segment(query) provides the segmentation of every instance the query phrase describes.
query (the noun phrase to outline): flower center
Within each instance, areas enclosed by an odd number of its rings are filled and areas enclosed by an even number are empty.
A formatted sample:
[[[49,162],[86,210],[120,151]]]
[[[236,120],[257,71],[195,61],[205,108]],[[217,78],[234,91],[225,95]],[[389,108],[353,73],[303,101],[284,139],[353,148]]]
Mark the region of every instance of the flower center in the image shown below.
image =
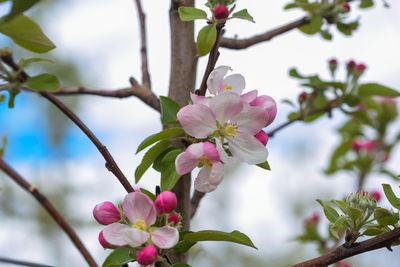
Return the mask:
[[[210,159],[204,155],[202,156],[201,156],[200,160],[200,164],[203,166],[205,166],[210,169],[212,168],[212,163],[211,159]]]
[[[232,86],[231,86],[227,84],[225,84],[225,85],[222,90],[222,91],[231,90],[232,90]]]
[[[230,123],[225,124],[224,127],[223,132],[225,136],[229,136],[234,137],[238,132],[238,128],[237,123],[230,122]]]
[[[141,219],[137,219],[133,225],[132,224],[132,228],[136,228],[140,230],[145,231],[147,230],[147,226],[145,221]]]

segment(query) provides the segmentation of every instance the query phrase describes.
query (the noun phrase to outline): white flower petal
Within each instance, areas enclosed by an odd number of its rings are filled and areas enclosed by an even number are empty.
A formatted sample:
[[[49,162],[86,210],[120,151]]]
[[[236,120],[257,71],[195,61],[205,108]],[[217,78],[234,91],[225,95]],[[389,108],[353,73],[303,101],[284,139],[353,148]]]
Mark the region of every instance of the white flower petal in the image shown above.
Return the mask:
[[[247,108],[243,109],[243,111],[234,118],[231,120],[236,123],[237,123],[239,132],[250,133],[248,134],[254,135],[258,133],[265,125],[268,119],[266,115],[267,115],[264,109],[260,107],[254,107],[248,106],[246,103]]]
[[[209,104],[211,109],[216,116],[217,120],[221,123],[225,123],[227,121],[231,119],[241,112],[243,108],[243,102],[239,96],[238,94],[231,92],[225,92],[217,96],[212,99],[211,100]]]
[[[234,74],[228,76],[224,79],[224,83],[228,85],[228,86],[232,87],[231,90],[236,93],[240,95],[244,89],[246,84],[244,76],[240,74]]]
[[[245,162],[249,164],[257,164],[262,163],[266,161],[268,156],[268,152],[264,145],[252,135],[247,133],[239,133],[232,137],[228,137],[229,150],[230,150],[234,157],[238,158],[240,161]]]
[[[125,239],[125,232],[131,228],[128,225],[119,223],[113,223],[109,225],[103,230],[103,236],[106,241],[110,244],[116,246],[124,246],[128,244]]]
[[[214,191],[221,182],[223,180],[224,174],[224,165],[220,162],[214,162],[212,168],[204,167],[201,169],[194,183],[194,186],[197,191],[202,192],[209,192]]]
[[[185,152],[182,152],[182,153],[178,155],[175,161],[176,170],[178,174],[182,175],[186,174],[190,172],[196,167],[197,167],[199,160],[198,158],[194,158],[189,154]]]
[[[197,104],[193,105],[188,105],[180,109],[177,114],[177,118],[180,123],[185,131],[192,136],[199,138],[205,138],[215,131],[216,127],[216,116],[210,108],[205,105],[201,104]]]
[[[191,93],[190,92],[190,96],[193,104],[201,104],[208,105],[208,103],[210,99],[211,98],[204,97],[206,96],[201,96]]]
[[[179,239],[179,233],[177,229],[173,227],[167,226],[163,226],[165,227],[158,228],[154,231],[151,234],[151,238],[154,244],[158,247],[164,249],[172,248],[173,247],[178,243]]]
[[[216,68],[210,73],[210,74],[207,81],[207,86],[210,93],[214,95],[217,95],[221,90],[224,86],[223,78],[229,70],[232,70],[231,67],[227,66],[220,66]]]
[[[157,213],[155,205],[153,201],[146,195],[140,192],[130,192],[125,198],[123,204],[123,209],[125,214],[128,218],[134,225],[137,219],[144,220],[148,228],[155,223],[157,217]]]
[[[125,231],[125,235],[124,237],[127,243],[132,247],[137,247],[141,245],[147,241],[149,239],[150,235],[150,234],[146,232],[136,228],[131,228]]]
[[[253,90],[251,91],[241,95],[241,99],[247,103],[250,103],[256,99],[258,94],[258,90]]]

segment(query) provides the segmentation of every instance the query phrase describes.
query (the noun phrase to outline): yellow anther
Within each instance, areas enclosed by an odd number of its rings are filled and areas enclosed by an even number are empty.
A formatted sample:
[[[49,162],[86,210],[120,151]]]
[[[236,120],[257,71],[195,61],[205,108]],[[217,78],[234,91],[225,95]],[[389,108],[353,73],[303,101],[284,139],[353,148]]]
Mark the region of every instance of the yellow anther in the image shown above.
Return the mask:
[[[200,159],[200,164],[201,162],[202,166],[205,166],[210,169],[211,167],[212,169],[212,163],[211,159],[210,159],[207,157],[203,155]]]
[[[145,231],[147,230],[147,226],[145,221],[141,219],[137,219],[135,223],[132,226],[132,228],[136,228],[140,230]]]
[[[223,87],[222,91],[231,90],[232,90],[232,86],[231,86],[227,84],[225,84],[224,89]]]
[[[238,128],[237,123],[228,123],[225,127],[224,131],[226,136],[229,136],[234,137],[238,132]]]

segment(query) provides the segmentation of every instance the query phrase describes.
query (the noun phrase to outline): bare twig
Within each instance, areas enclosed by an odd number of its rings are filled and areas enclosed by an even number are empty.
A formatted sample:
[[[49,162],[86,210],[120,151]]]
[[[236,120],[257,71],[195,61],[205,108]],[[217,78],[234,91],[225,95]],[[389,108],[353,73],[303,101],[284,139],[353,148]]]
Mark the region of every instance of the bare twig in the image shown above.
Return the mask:
[[[359,243],[355,243],[353,247],[347,248],[342,245],[333,250],[330,251],[317,258],[294,265],[291,267],[324,267],[339,261],[350,257],[356,255],[366,252],[382,248],[386,248],[391,251],[391,246],[393,242],[397,241],[400,237],[400,228],[397,228],[391,231],[377,236]]]
[[[277,36],[299,27],[310,22],[304,17],[295,21],[266,32],[249,38],[244,39],[226,38],[221,38],[220,46],[224,48],[237,49],[244,49],[256,44],[266,41],[268,41]]]
[[[224,26],[224,24],[219,24],[215,27],[217,27],[217,35],[216,40],[210,52],[206,69],[204,74],[203,77],[200,88],[198,92],[198,95],[204,96],[206,94],[207,86],[207,80],[210,74],[214,68],[218,59],[220,53],[218,51],[220,43],[222,31],[222,29]]]
[[[40,264],[26,261],[18,260],[13,259],[9,258],[0,257],[0,263],[8,263],[16,265],[24,266],[35,267],[55,267],[55,266]]]
[[[143,102],[159,112],[161,111],[160,102],[156,95],[151,91],[136,83],[136,84],[131,87],[127,88],[112,90],[97,89],[93,89],[85,87],[65,87],[58,90],[59,91],[52,92],[52,94],[57,95],[85,95],[83,94],[92,95],[102,96],[104,97],[123,98],[135,96],[142,100]]]
[[[196,213],[197,210],[199,206],[199,204],[201,200],[205,195],[205,193],[195,190],[191,199],[191,218],[193,218]]]
[[[137,9],[140,27],[141,45],[141,50],[142,72],[142,84],[150,90],[151,88],[151,83],[150,76],[148,68],[147,49],[146,40],[146,32],[145,15],[142,8],[141,1],[139,0],[135,0]]]
[[[68,117],[83,131],[97,148],[104,158],[106,162],[105,167],[113,173],[124,187],[127,192],[134,192],[133,188],[125,176],[122,172],[112,156],[108,150],[93,133],[79,118],[77,115],[59,100],[55,96],[48,92],[40,92],[39,94],[50,101],[56,106]],[[0,56],[4,63],[6,64],[16,71],[19,71],[20,69],[13,59],[11,54],[7,53],[5,54],[1,54]],[[20,81],[23,82],[30,77],[25,71],[21,71],[19,77]]]
[[[37,188],[29,183],[16,172],[0,157],[0,169],[2,170],[13,180],[20,186],[31,194],[43,207],[52,217],[68,236],[83,256],[89,265],[89,266],[94,267],[98,266],[91,255],[77,235],[73,229],[65,220],[58,211],[46,197],[42,194],[41,194]]]

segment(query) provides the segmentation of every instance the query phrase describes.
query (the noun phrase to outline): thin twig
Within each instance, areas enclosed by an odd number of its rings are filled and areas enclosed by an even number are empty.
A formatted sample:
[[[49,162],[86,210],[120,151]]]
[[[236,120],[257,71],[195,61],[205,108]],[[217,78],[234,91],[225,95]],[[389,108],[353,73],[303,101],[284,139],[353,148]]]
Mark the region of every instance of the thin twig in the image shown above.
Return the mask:
[[[277,36],[299,27],[310,22],[304,17],[302,18],[277,28],[255,36],[248,38],[243,39],[227,38],[221,38],[220,46],[224,48],[235,49],[244,49],[256,44],[266,41],[268,41]]]
[[[43,207],[53,218],[57,223],[64,231],[68,236],[83,256],[87,262],[91,267],[96,267],[98,266],[91,255],[77,235],[73,229],[65,220],[58,211],[48,199],[42,194],[41,194],[37,188],[29,183],[16,172],[0,157],[0,169],[2,170],[13,180],[20,186],[31,194]]]
[[[105,167],[114,174],[123,186],[127,192],[134,192],[133,188],[125,176],[122,172],[112,156],[108,150],[100,141],[88,127],[81,121],[77,115],[64,104],[53,95],[48,92],[40,92],[38,93],[47,99],[55,105],[81,129],[87,136],[97,148],[104,158],[106,162]],[[12,57],[10,53],[2,54],[0,56],[4,63],[6,64],[16,71],[20,70],[19,66],[15,62]],[[30,76],[24,71],[20,71],[19,80],[24,83]]]
[[[51,93],[57,95],[83,95],[85,94],[90,95],[94,95],[106,97],[119,98],[125,98],[133,96],[137,97],[145,103],[154,109],[159,112],[161,111],[160,102],[157,96],[149,90],[138,84],[135,84],[134,86],[127,88],[112,90],[97,89],[93,89],[85,87],[67,87],[61,88],[57,91]]]
[[[207,80],[210,74],[213,70],[215,66],[219,56],[219,51],[218,51],[220,43],[222,31],[222,29],[224,26],[223,24],[219,24],[215,27],[217,27],[217,35],[216,40],[211,51],[210,52],[207,65],[201,84],[200,88],[198,92],[198,95],[204,96],[206,94],[207,86]]]
[[[397,228],[391,231],[377,236],[359,243],[355,243],[355,245],[349,248],[344,247],[343,245],[336,248],[317,258],[294,265],[291,267],[324,267],[339,261],[350,257],[356,255],[366,252],[382,248],[386,248],[392,252],[391,246],[393,242],[397,241],[400,237],[400,228]]]
[[[205,195],[205,193],[195,190],[191,199],[191,218],[193,218],[196,213],[197,210],[199,206],[199,204],[201,200]]]
[[[55,266],[40,264],[26,261],[18,260],[13,259],[9,258],[0,257],[0,263],[8,263],[16,265],[26,266],[33,267],[55,267]]]
[[[139,0],[135,0],[138,14],[140,28],[141,46],[141,51],[142,73],[142,84],[148,88],[151,89],[151,83],[150,76],[148,68],[147,49],[146,32],[145,15],[142,8],[141,1]]]

